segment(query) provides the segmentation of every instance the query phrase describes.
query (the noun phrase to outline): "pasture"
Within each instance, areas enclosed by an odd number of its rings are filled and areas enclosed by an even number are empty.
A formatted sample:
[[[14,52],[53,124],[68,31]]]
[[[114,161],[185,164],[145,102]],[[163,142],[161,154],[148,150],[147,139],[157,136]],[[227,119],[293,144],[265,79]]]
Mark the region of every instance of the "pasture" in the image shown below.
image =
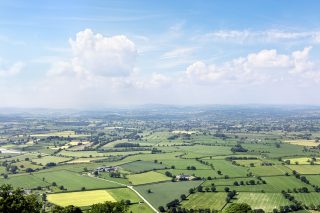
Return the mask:
[[[187,195],[190,188],[194,188],[201,184],[201,181],[185,181],[181,182],[170,182],[158,183],[143,185],[133,187],[143,196],[156,208],[160,206],[164,206],[169,202],[175,199],[179,199],[181,194],[185,194]],[[150,188],[151,193],[147,193]]]
[[[320,174],[320,165],[288,165],[288,167],[292,170],[294,170],[301,174]]]
[[[155,169],[164,169],[165,167],[165,166],[161,164],[148,161],[136,161],[134,162],[128,163],[121,165],[121,169],[122,168],[127,171],[135,173],[137,173],[154,170]]]
[[[292,194],[296,199],[297,200],[309,206],[312,205],[318,206],[320,203],[320,198],[319,193],[313,192],[311,193],[296,193]]]
[[[43,156],[45,157],[37,158],[32,159],[32,162],[35,162],[39,164],[46,165],[48,163],[52,162],[57,164],[60,163],[71,160],[72,158],[61,157],[53,156]]]
[[[207,208],[211,209],[220,210],[226,205],[225,197],[226,199],[226,193],[224,192],[206,192],[204,193],[195,193],[188,196],[187,200],[183,201],[181,204],[182,207],[188,209],[203,209]]]
[[[127,176],[129,181],[130,182],[134,185],[137,185],[151,183],[155,182],[168,181],[172,179],[160,173],[152,171],[150,171],[148,172],[137,174],[131,174]]]
[[[284,198],[283,198],[282,194],[278,193],[252,193],[240,192],[232,202],[241,203],[245,203],[249,204],[252,208],[257,209],[263,209],[267,212],[272,212],[274,208],[279,208],[281,206],[293,204],[291,202]]]
[[[41,181],[44,177],[45,182],[46,182],[51,185],[54,182],[56,182],[57,186],[64,186],[67,190],[72,191],[78,191],[82,189],[83,186],[87,189],[93,189],[110,188],[114,188],[121,187],[121,186],[117,184],[92,177],[90,177],[73,172],[65,170],[59,170],[61,171],[42,172],[34,173],[34,176],[40,179]]]
[[[0,185],[5,184],[11,184],[13,187],[18,188],[18,187],[26,189],[33,189],[39,186],[42,187],[44,187],[50,185],[49,183],[42,181],[42,179],[41,179],[36,176],[28,174],[20,174],[16,175],[9,175],[8,179],[0,178]]]

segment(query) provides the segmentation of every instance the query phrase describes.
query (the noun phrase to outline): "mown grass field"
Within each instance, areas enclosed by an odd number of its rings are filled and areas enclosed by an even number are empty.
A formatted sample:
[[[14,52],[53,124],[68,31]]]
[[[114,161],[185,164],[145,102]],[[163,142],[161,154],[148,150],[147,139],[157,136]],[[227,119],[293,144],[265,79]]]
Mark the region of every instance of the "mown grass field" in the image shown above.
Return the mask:
[[[226,203],[225,199],[226,197],[226,193],[224,192],[207,192],[205,193],[199,193],[191,194],[188,198],[187,200],[182,202],[181,205],[183,208],[192,209],[203,209],[208,208],[217,210],[221,210],[225,205]]]
[[[288,165],[288,167],[292,170],[294,170],[301,174],[320,174],[320,165]]]
[[[310,205],[312,204],[316,206],[318,206],[320,203],[320,197],[319,193],[313,192],[311,193],[296,193],[292,194],[298,201],[302,201],[300,202],[307,204],[305,205]]]
[[[206,165],[202,164],[194,159],[182,159],[178,158],[174,160],[163,160],[162,163],[168,167],[174,166],[176,170],[177,169],[183,170],[187,169],[188,166],[194,166],[197,168],[195,169],[202,170],[202,169],[206,170],[210,169],[210,167]]]
[[[232,202],[241,203],[245,203],[249,204],[252,208],[257,209],[263,209],[267,212],[272,212],[274,208],[278,208],[281,206],[293,204],[291,202],[283,198],[283,196],[279,193],[250,193],[240,192]]]
[[[169,182],[150,184],[133,187],[143,196],[156,208],[160,206],[164,206],[169,202],[175,199],[180,199],[180,195],[182,194],[186,194],[187,195],[190,188],[192,188],[196,187],[201,184],[201,181],[185,181],[181,182]],[[149,188],[151,191],[151,193],[148,193]]]
[[[171,178],[164,175],[160,173],[152,171],[147,172],[138,174],[132,174],[127,176],[130,182],[134,185],[144,184],[149,183],[165,181],[167,181],[171,180]]]
[[[232,154],[230,147],[226,146],[207,146],[199,145],[195,145],[193,146],[189,146],[181,147],[179,150],[186,152],[185,158],[192,158],[210,156],[224,155],[228,155]]]
[[[233,165],[231,162],[224,160],[205,160],[208,162],[213,164],[215,173],[216,172],[221,171],[221,175],[219,176],[223,176],[227,175],[230,177],[246,177],[248,172],[248,168],[247,168],[240,166]]]
[[[165,166],[159,163],[149,162],[151,161],[137,161],[133,162],[121,165],[121,169],[122,168],[127,171],[131,172],[136,173],[153,170],[154,169],[164,169],[165,167]]]
[[[139,204],[134,204],[129,206],[129,212],[138,213],[154,213],[154,212],[147,204],[143,203],[137,203]]]
[[[37,158],[32,159],[32,161],[37,163],[39,164],[46,165],[46,164],[51,162],[59,164],[57,163],[59,163],[71,160],[72,158],[59,157],[55,156],[43,156],[45,157]]]
[[[34,173],[34,176],[40,179],[41,181],[44,177],[45,182],[46,182],[51,185],[53,181],[54,183],[55,181],[58,186],[63,186],[68,190],[81,190],[82,187],[89,189],[112,188],[121,187],[120,185],[91,177],[85,176],[80,174],[65,170],[59,170],[61,171],[44,172]]]
[[[254,175],[261,176],[268,176],[283,175],[287,172],[288,174],[292,173],[292,171],[288,168],[286,166],[280,165],[274,165],[272,166],[261,166],[251,167],[250,170]]]
[[[17,188],[19,187],[27,189],[33,189],[39,186],[44,187],[51,184],[48,183],[43,181],[37,177],[33,175],[27,174],[21,174],[17,175],[9,175],[8,179],[0,178],[0,185],[5,184],[10,184],[14,187]]]

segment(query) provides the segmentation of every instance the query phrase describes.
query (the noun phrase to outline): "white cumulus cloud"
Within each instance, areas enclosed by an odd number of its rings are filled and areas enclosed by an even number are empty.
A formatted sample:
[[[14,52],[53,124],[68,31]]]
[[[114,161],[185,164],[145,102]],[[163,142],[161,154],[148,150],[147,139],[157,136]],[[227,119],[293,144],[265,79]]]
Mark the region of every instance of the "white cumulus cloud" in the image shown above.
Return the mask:
[[[300,78],[300,77],[307,78],[313,78],[310,80],[318,81],[319,72],[316,67],[317,62],[312,61],[309,56],[311,47],[307,47],[302,50],[295,51],[290,54],[279,54],[276,49],[262,50],[256,53],[249,54],[245,57],[241,57],[221,64],[207,64],[201,61],[195,62],[186,68],[185,74],[189,79],[196,80],[199,82],[211,82],[215,81],[234,82],[240,83],[241,82],[250,82],[273,81],[278,81],[290,79],[293,76]]]
[[[96,34],[90,29],[85,29],[85,30],[78,32],[75,39],[70,38],[69,42],[72,53],[72,57],[68,60],[56,62],[48,74],[67,74],[86,75],[110,77],[126,76],[130,74],[134,67],[137,54],[137,50],[135,44],[124,35],[120,35],[109,37],[104,36],[98,33]]]

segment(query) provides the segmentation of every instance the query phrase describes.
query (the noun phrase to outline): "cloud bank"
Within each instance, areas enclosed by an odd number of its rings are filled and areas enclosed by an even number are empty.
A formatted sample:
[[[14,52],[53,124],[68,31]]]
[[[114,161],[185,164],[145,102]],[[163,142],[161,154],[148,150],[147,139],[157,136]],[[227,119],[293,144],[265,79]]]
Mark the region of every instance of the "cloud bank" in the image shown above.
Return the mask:
[[[263,49],[219,63],[208,62],[204,59],[194,60],[186,65],[182,71],[173,73],[145,70],[139,63],[139,46],[127,36],[123,35],[107,36],[94,32],[90,29],[84,29],[68,40],[68,56],[59,59],[52,62],[44,77],[26,85],[13,85],[5,82],[0,85],[0,97],[3,101],[3,106],[57,107],[97,107],[151,103],[180,104],[217,104],[268,103],[315,103],[320,104],[320,100],[310,102],[314,97],[318,97],[318,92],[320,80],[319,62],[311,57],[312,47],[308,46],[302,49],[284,53],[275,48]],[[179,57],[187,55],[189,60],[196,54],[194,48],[180,46],[170,51],[164,51],[160,56],[160,60],[167,59],[178,61]],[[18,75],[24,66],[20,61],[11,65],[0,66],[0,80],[10,76]],[[233,39],[241,37],[246,38],[252,36],[250,32],[217,32],[211,35],[223,39]],[[291,39],[306,36],[315,38],[316,34],[283,34],[278,32],[268,36],[277,39]],[[268,35],[265,31],[262,35]]]

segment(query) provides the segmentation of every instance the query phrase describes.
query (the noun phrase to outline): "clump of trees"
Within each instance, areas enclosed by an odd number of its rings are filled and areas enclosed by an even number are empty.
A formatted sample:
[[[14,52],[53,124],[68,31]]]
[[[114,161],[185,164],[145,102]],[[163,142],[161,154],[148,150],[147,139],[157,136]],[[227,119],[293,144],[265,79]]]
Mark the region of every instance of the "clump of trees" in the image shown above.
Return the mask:
[[[251,206],[245,203],[233,203],[229,205],[224,212],[227,213],[251,213],[252,211],[252,210]]]
[[[241,144],[238,144],[234,146],[231,148],[232,153],[233,152],[247,152],[248,150],[242,147]]]
[[[122,147],[126,148],[135,147],[140,147],[140,144],[136,143],[129,143],[125,142],[123,143],[119,143],[113,146],[116,148],[124,148]]]
[[[1,186],[0,187],[0,212],[12,213],[21,212],[32,212],[37,213],[41,211],[42,204],[39,200],[38,202],[37,196],[33,194],[31,195],[25,195],[24,191],[22,189],[18,188],[19,189],[13,189],[12,185],[5,184]]]

